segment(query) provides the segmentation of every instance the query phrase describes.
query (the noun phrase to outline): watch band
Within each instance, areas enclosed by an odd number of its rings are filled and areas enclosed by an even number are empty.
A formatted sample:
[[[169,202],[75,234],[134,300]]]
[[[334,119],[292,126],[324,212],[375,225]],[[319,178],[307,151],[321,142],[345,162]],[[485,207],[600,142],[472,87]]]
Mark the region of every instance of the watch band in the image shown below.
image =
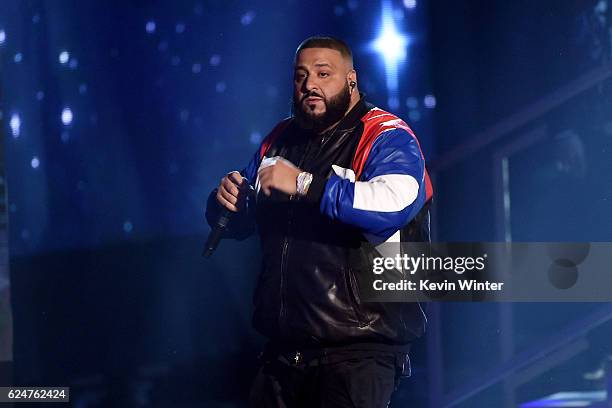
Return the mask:
[[[297,195],[304,196],[308,193],[308,189],[313,179],[313,175],[311,173],[305,172],[301,172],[297,177],[296,182],[297,186],[296,191],[297,189]]]

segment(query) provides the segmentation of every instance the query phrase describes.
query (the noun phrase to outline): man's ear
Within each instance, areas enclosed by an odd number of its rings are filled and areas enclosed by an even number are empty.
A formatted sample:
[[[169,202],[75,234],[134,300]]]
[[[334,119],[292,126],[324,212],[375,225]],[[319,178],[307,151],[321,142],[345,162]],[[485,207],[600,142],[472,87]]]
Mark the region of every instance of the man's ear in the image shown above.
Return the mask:
[[[357,82],[357,74],[355,70],[353,69],[351,69],[348,73],[347,78],[349,83],[352,82]]]

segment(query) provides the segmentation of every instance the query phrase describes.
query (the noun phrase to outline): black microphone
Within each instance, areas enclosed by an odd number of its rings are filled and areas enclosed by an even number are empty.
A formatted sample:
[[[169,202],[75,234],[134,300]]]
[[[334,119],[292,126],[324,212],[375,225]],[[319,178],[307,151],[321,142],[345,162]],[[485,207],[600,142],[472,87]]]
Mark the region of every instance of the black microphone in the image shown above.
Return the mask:
[[[203,257],[208,258],[211,256],[216,249],[226,230],[231,217],[233,213],[229,209],[224,208],[211,231],[206,242],[202,255]]]

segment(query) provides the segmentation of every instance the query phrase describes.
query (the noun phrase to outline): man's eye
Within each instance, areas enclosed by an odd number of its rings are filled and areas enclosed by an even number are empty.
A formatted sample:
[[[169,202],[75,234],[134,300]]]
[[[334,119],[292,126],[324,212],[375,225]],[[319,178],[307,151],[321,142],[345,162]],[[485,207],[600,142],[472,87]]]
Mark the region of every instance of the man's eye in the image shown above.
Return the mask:
[[[320,72],[319,75],[321,77],[328,77],[329,75],[329,73],[325,72]]]
[[[297,75],[296,73],[294,77],[295,79],[296,80],[300,80],[305,78],[307,76],[303,73],[297,73]]]

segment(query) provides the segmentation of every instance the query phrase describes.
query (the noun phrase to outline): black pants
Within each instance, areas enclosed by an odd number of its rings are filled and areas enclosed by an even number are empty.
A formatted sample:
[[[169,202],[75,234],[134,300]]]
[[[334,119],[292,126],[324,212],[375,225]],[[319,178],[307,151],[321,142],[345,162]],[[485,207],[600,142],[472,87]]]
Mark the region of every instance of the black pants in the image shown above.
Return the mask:
[[[263,357],[263,364],[256,377],[251,388],[250,403],[252,408],[382,408],[388,407],[391,396],[404,372],[409,372],[407,354],[396,352],[360,352],[353,351],[328,359],[316,358],[299,363],[282,355]]]

